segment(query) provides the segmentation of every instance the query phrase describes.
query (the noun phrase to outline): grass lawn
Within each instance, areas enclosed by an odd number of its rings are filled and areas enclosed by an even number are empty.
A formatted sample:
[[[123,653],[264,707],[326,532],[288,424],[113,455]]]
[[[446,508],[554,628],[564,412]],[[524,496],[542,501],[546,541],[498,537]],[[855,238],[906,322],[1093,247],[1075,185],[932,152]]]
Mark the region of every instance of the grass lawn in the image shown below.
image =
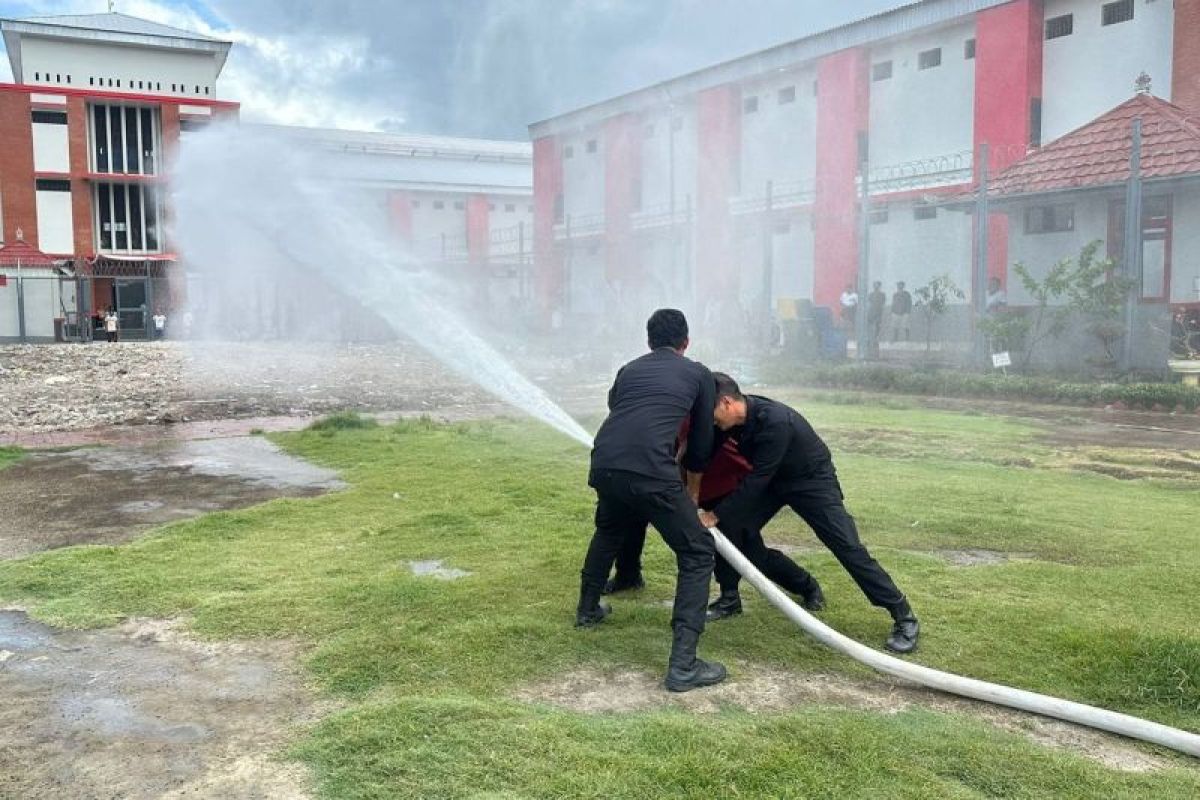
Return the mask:
[[[21,449],[16,447],[0,446],[0,470],[10,466],[22,457],[23,453]]]
[[[663,672],[674,567],[665,546],[651,540],[646,591],[616,600],[614,618],[593,632],[570,627],[592,508],[583,448],[533,423],[501,421],[453,426],[416,422],[358,429],[341,425],[271,437],[293,452],[341,471],[350,489],[315,499],[279,501],[172,525],[128,546],[72,548],[0,565],[0,599],[27,604],[38,618],[61,625],[102,627],[127,615],[188,617],[202,637],[292,637],[311,644],[306,663],[321,689],[344,700],[347,708],[300,735],[290,755],[311,764],[328,798],[445,797],[896,797],[1200,797],[1200,770],[1192,759],[1169,756],[1170,769],[1145,773],[1116,772],[1068,751],[1050,749],[966,715],[911,709],[892,714],[815,705],[754,715],[732,707],[708,715],[672,710],[587,715],[515,700],[516,689],[582,668]],[[994,417],[828,402],[804,406],[833,446],[848,500],[866,541],[907,591],[924,624],[920,663],[1104,706],[1200,732],[1200,598],[1195,486],[1182,479],[1123,481],[1073,470],[1070,455],[1040,442],[1032,428]],[[708,628],[701,653],[747,668],[844,674],[862,681],[865,670],[807,640],[747,588],[751,604],[743,617]],[[835,628],[878,647],[888,628],[886,614],[871,608],[827,552],[817,549],[798,556],[824,583],[831,608],[822,616]],[[995,566],[955,567],[929,551],[979,547],[1023,556]],[[413,576],[407,562],[435,558],[473,574],[456,582]],[[807,546],[816,539],[791,515],[778,518],[767,538]]]

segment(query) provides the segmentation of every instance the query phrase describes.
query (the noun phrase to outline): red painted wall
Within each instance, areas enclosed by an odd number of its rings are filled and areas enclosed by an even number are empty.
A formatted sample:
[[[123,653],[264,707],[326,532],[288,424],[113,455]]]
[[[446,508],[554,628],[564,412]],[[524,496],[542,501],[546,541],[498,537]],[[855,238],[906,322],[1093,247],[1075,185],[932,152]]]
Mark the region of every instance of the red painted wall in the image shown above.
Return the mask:
[[[549,136],[536,139],[533,144],[535,293],[541,310],[545,315],[562,305],[564,284],[562,260],[554,242],[554,214],[556,197],[563,191],[563,175],[560,148],[556,137]]]
[[[859,135],[868,131],[869,107],[868,59],[864,49],[850,49],[824,57],[818,65],[816,195],[813,213],[814,239],[814,300],[816,304],[838,308],[839,297],[846,285],[854,283],[858,270],[858,202],[856,181],[859,165]]]
[[[1015,0],[1010,3],[980,12],[977,16],[975,82],[974,133],[976,159],[984,142],[989,145],[989,173],[994,174],[1024,157],[1032,138],[1030,109],[1034,101],[1041,99],[1044,10],[1042,0]],[[1007,271],[1008,217],[1003,214],[992,214],[988,224],[988,274],[1006,283]],[[975,287],[981,292],[987,287]]]
[[[1174,32],[1173,36],[1172,81],[1171,96],[1172,102],[1200,116],[1200,0],[1175,0]]]
[[[739,269],[735,262],[732,244],[732,224],[728,199],[739,193],[738,178],[740,169],[741,125],[741,90],[737,86],[723,85],[700,92],[697,96],[697,129],[698,141],[696,217],[696,291],[701,305],[708,301],[736,295]]]
[[[82,97],[68,97],[67,108],[68,122],[69,158],[72,200],[72,215],[74,251],[76,255],[91,255],[95,249],[93,214],[92,185],[84,179],[88,172],[88,125],[86,100]]]
[[[412,223],[412,199],[409,193],[404,191],[390,191],[388,195],[388,217],[393,232],[402,242],[411,243],[413,234]]]
[[[624,114],[606,120],[604,126],[604,185],[606,278],[614,286],[620,285],[623,293],[637,290],[640,274],[639,266],[634,263],[635,249],[632,245],[632,230],[630,214],[634,211],[636,186],[641,174],[641,138],[637,117],[631,114]]]
[[[24,92],[0,91],[0,186],[3,190],[0,199],[3,205],[4,242],[16,241],[16,229],[22,229],[24,240],[34,247],[38,247],[30,97]]]
[[[471,194],[466,201],[466,216],[468,257],[471,263],[482,264],[486,262],[489,250],[489,208],[487,195],[482,194]]]

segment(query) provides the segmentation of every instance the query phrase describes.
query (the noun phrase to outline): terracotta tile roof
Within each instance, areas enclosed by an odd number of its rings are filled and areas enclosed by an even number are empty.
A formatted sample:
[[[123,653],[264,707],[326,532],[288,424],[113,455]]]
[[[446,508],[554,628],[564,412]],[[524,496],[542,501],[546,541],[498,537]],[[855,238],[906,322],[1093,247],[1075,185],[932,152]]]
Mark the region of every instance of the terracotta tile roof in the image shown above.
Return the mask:
[[[0,265],[9,266],[16,266],[19,262],[22,267],[52,267],[56,263],[52,258],[23,240],[18,240],[0,247]]]
[[[1200,176],[1200,119],[1166,101],[1148,94],[1139,94],[1096,119],[1048,144],[998,173],[990,182],[990,194],[1005,195],[1036,193],[1120,183],[1128,180],[1133,118],[1141,117],[1143,121],[1141,171],[1144,179],[1192,175]]]

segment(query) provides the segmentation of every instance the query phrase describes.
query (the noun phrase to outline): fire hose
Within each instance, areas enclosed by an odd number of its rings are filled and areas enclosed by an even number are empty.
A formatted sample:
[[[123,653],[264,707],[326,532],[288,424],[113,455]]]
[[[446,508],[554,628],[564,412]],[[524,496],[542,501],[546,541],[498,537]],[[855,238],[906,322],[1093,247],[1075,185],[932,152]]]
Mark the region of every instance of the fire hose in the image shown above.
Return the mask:
[[[880,672],[936,690],[1054,718],[1156,744],[1200,758],[1200,735],[1135,717],[1084,704],[952,674],[905,661],[876,650],[837,632],[808,613],[765,576],[716,528],[709,528],[719,553],[769,601],[805,632],[826,646]]]

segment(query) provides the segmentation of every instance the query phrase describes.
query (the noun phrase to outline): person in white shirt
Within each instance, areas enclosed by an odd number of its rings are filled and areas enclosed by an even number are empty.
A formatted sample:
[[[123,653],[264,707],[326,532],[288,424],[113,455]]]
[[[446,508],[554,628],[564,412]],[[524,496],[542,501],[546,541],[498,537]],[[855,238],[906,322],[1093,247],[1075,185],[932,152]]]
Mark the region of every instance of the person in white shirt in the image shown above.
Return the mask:
[[[847,285],[845,290],[842,294],[840,300],[843,319],[852,330],[855,325],[856,316],[859,299],[857,294],[852,285]]]
[[[119,318],[114,308],[110,307],[106,313],[104,318],[104,322],[107,342],[119,342]]]
[[[154,335],[156,339],[160,339],[165,338],[167,318],[161,309],[157,309],[152,319],[154,327]]]

